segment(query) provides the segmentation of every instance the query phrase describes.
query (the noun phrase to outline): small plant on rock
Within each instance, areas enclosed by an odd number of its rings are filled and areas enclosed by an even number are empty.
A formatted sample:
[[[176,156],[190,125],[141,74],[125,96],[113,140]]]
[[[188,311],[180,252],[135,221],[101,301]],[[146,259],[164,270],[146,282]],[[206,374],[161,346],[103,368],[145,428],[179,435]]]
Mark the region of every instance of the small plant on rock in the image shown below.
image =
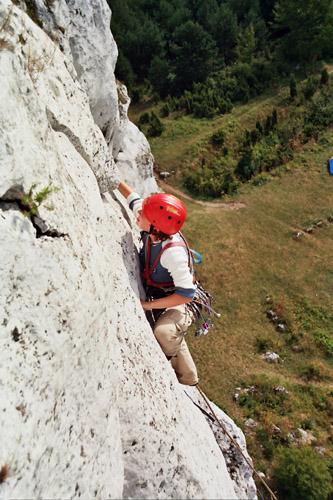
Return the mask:
[[[23,195],[20,201],[23,208],[23,212],[26,216],[30,218],[38,214],[38,210],[41,205],[48,197],[52,192],[57,192],[60,188],[55,187],[50,184],[39,191],[35,193],[36,184],[34,183],[31,187],[28,193],[24,194]],[[53,210],[55,206],[51,205],[44,206],[49,210]]]

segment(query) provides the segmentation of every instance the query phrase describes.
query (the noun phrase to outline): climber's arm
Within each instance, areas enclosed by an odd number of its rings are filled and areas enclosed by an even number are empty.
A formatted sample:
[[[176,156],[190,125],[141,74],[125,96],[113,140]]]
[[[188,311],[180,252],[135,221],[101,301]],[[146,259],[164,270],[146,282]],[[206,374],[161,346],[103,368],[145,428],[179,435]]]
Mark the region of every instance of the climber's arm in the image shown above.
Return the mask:
[[[118,186],[118,189],[123,196],[127,199],[128,197],[134,190],[124,182],[122,180]]]
[[[179,294],[175,293],[174,294],[158,299],[151,301],[141,301],[142,306],[144,310],[159,309],[164,309],[173,307],[191,302],[193,299]]]

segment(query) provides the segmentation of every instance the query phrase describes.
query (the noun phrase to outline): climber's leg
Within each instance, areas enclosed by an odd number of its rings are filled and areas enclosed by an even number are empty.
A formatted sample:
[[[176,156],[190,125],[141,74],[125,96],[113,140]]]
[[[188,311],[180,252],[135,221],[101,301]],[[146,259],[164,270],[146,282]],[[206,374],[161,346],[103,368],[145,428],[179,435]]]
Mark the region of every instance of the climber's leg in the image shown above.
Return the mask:
[[[180,349],[177,354],[171,360],[171,364],[175,371],[178,379],[181,384],[188,385],[196,385],[199,381],[196,367],[190,352],[186,343],[185,339],[183,339]]]
[[[192,322],[192,313],[186,309],[185,305],[180,305],[166,310],[161,314],[154,327],[154,333],[163,351],[169,360],[172,356],[172,365],[176,372],[178,378],[181,383],[188,385],[192,385],[198,382],[196,369],[191,355],[185,342],[184,337],[188,328]]]

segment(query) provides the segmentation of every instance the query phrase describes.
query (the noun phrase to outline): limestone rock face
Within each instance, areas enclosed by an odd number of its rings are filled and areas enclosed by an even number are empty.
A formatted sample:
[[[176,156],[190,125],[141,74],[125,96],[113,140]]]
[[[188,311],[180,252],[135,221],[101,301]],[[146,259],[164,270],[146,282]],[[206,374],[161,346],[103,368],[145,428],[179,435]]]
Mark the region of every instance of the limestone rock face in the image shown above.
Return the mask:
[[[121,172],[126,172],[126,181],[142,196],[146,196],[154,192],[158,192],[159,189],[152,174],[153,170],[153,157],[151,153],[149,143],[144,135],[128,118],[128,108],[130,104],[130,100],[127,91],[126,86],[118,82],[118,88],[120,119],[119,124],[115,129],[112,144],[112,152],[118,167]],[[138,167],[140,172],[140,177],[138,177]]]
[[[217,406],[212,402],[207,399],[210,406],[221,424],[221,425],[207,416],[212,414],[210,409],[203,397],[193,387],[186,387],[185,392],[193,402],[205,411],[207,421],[221,449],[225,458],[228,470],[232,478],[235,491],[237,498],[257,499],[257,495],[255,483],[252,476],[252,470],[249,464],[252,466],[252,461],[247,451],[245,437],[243,433],[227,415]],[[239,447],[237,448],[231,440],[230,436]],[[247,461],[243,458],[246,457]]]
[[[208,425],[185,394],[153,336],[143,313],[139,300],[137,255],[136,250],[137,237],[131,215],[112,189],[117,185],[119,175],[101,131],[90,113],[91,101],[85,92],[67,55],[19,6],[7,0],[0,0],[1,47],[0,52],[0,255],[0,375],[1,413],[0,467],[7,466],[8,474],[0,486],[0,498],[236,498],[233,482],[228,473],[223,455]],[[41,220],[48,229],[41,232]]]
[[[148,141],[135,125],[128,119],[127,112],[130,101],[125,85],[116,82],[114,74],[118,51],[110,29],[111,12],[105,0],[92,0],[88,2],[81,0],[59,0],[59,2],[43,2],[43,0],[32,0],[36,7],[37,15],[43,20],[43,27],[52,39],[56,41],[66,55],[69,65],[69,70],[74,73],[89,97],[90,108],[95,121],[102,131],[114,160],[118,162],[121,169],[122,177],[143,196],[159,191],[153,175],[153,158]]]

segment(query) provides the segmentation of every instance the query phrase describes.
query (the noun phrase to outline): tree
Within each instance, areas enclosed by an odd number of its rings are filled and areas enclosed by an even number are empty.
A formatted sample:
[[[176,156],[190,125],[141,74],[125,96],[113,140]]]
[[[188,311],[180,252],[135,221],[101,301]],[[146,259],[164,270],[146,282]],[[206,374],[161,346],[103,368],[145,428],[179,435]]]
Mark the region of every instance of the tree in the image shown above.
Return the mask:
[[[177,89],[179,93],[186,89],[190,89],[194,82],[200,82],[204,81],[217,65],[217,50],[216,45],[211,36],[197,23],[189,21],[175,30],[171,51],[174,59],[173,62],[175,70]]]
[[[148,77],[154,89],[160,96],[160,97],[164,98],[171,93],[171,87],[174,75],[169,64],[166,59],[162,59],[158,56],[155,56],[152,61],[149,71]]]
[[[280,40],[280,51],[282,60],[286,58],[291,61],[302,62],[313,62],[320,58],[325,51],[330,49],[333,32],[333,11],[332,0],[279,0],[275,6],[274,13],[275,28],[282,36]]]
[[[327,85],[329,81],[329,74],[327,68],[323,68],[322,72],[321,73],[320,84],[323,85]]]
[[[237,59],[242,62],[247,63],[251,63],[253,57],[255,52],[256,46],[256,41],[254,28],[252,24],[239,33],[237,43],[236,49]]]
[[[289,81],[290,95],[291,99],[295,99],[296,96],[297,98],[297,89],[296,80],[294,76],[295,75],[291,75],[290,82]]]
[[[234,59],[234,49],[236,45],[237,41],[238,32],[237,17],[227,5],[222,5],[219,9],[217,14],[214,20],[212,33],[215,41],[220,52],[223,56],[227,65]]]
[[[272,22],[274,17],[274,10],[275,4],[277,0],[260,0],[260,10],[263,17],[266,22]]]
[[[157,25],[149,19],[147,19],[141,24],[133,25],[132,29],[128,32],[126,37],[123,42],[125,55],[130,61],[135,72],[141,79],[147,76],[151,62],[154,56],[162,53],[164,46],[163,35]]]
[[[197,20],[204,28],[206,30],[211,34],[213,34],[212,31],[214,25],[214,21],[218,12],[218,5],[216,0],[205,0],[204,2],[200,2],[197,12]]]
[[[126,57],[124,55],[121,49],[119,49],[115,72],[117,79],[118,79],[126,84],[129,88],[133,85],[134,81],[134,74],[130,63]]]

